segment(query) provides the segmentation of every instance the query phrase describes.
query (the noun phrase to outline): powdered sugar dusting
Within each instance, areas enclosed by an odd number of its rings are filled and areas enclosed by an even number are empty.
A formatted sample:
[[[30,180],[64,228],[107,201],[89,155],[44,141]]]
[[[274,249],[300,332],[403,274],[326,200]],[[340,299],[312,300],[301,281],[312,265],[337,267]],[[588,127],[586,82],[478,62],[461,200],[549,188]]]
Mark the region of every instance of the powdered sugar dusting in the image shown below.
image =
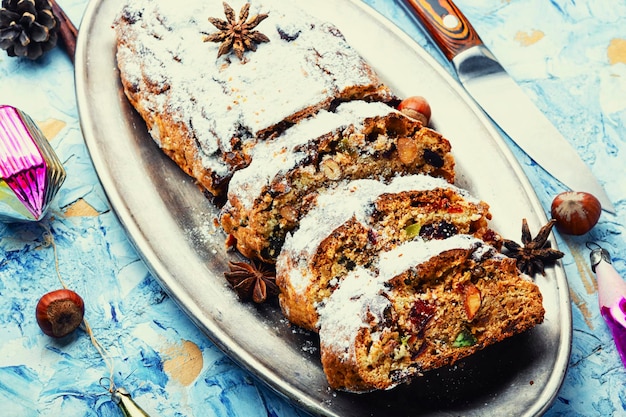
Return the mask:
[[[405,243],[393,250],[379,254],[377,268],[370,270],[359,267],[347,274],[338,287],[318,310],[319,314],[319,332],[322,349],[326,349],[336,354],[344,361],[353,361],[355,340],[361,328],[371,329],[373,324],[382,321],[385,309],[391,305],[385,295],[385,285],[389,280],[445,251],[454,249],[477,250],[472,256],[479,260],[497,255],[495,248],[470,235],[455,235],[447,239],[426,241],[418,239]]]
[[[312,279],[308,263],[322,240],[330,235],[332,231],[352,218],[362,223],[367,223],[367,216],[371,213],[373,200],[379,196],[385,188],[384,183],[369,179],[362,179],[344,183],[335,189],[324,192],[318,196],[315,208],[301,220],[297,231],[287,235],[276,265],[278,275],[288,274],[290,283],[296,293],[301,293],[305,292]]]
[[[438,188],[449,189],[460,195],[466,200],[475,204],[479,204],[480,200],[474,197],[466,190],[449,183],[442,178],[425,175],[411,175],[409,176],[398,176],[393,179],[388,186],[386,192],[391,193],[397,193],[414,190],[432,190]]]
[[[480,246],[485,243],[471,235],[457,234],[446,239],[436,240],[427,240],[417,239],[404,243],[389,251],[380,254],[378,265],[379,273],[382,280],[388,280],[415,266],[423,263],[435,256],[445,251],[455,249],[464,249],[468,250]]]
[[[342,361],[349,362],[354,356],[354,340],[361,328],[369,328],[372,322],[379,323],[384,320],[384,311],[390,306],[390,302],[382,295],[383,283],[372,271],[359,267],[354,270],[345,277],[340,286],[329,298],[324,307],[320,309],[320,323],[324,323],[320,327],[319,333],[321,346],[337,354]]]
[[[235,197],[245,209],[250,210],[253,206],[255,200],[277,175],[287,172],[309,157],[307,151],[297,149],[303,145],[313,141],[325,134],[334,132],[352,125],[360,126],[366,118],[383,116],[396,111],[385,104],[376,102],[370,103],[359,101],[351,101],[340,105],[335,112],[321,111],[315,116],[303,121],[288,129],[284,133],[274,140],[259,143],[252,151],[252,161],[249,166],[236,172],[230,182],[229,187],[229,197]]]
[[[129,0],[114,24],[124,21],[130,22],[117,34],[121,41],[117,52],[121,71],[134,89],[151,93],[140,95],[139,105],[154,115],[167,115],[180,124],[198,146],[199,157],[207,170],[224,177],[233,169],[223,160],[222,155],[233,150],[234,144],[255,142],[258,133],[312,106],[326,105],[352,86],[378,87],[378,82],[366,63],[347,43],[335,27],[314,18],[288,2],[272,0],[251,0],[250,16],[261,13],[270,15],[256,29],[265,34],[271,41],[259,44],[256,51],[245,54],[245,63],[240,62],[232,53],[217,58],[219,43],[204,42],[205,36],[218,30],[208,21],[208,17],[225,18],[222,2],[206,2],[199,0]],[[157,143],[162,144],[162,133],[155,125],[151,132]],[[231,1],[230,5],[238,13],[244,1]]]
[[[421,174],[395,177],[388,185],[379,181],[368,179],[350,181],[342,184],[335,188],[321,192],[317,198],[316,205],[308,214],[301,219],[299,228],[294,232],[287,235],[280,255],[277,260],[277,275],[289,276],[289,282],[295,292],[304,294],[314,278],[308,263],[312,258],[320,243],[330,235],[333,231],[353,217],[366,227],[370,227],[368,217],[374,209],[374,201],[383,194],[395,194],[411,191],[424,191],[440,188],[451,189],[464,196],[469,201],[479,202],[467,192],[449,183],[443,179]]]
[[[305,216],[300,222],[299,229],[295,232],[288,235],[285,245],[287,251],[291,250],[302,254],[301,258],[311,256],[321,241],[325,238],[335,229],[353,217],[361,223],[367,223],[367,218],[373,209],[372,203],[385,189],[384,183],[369,178],[347,182],[336,188],[320,194],[317,199],[316,205],[310,214]]]

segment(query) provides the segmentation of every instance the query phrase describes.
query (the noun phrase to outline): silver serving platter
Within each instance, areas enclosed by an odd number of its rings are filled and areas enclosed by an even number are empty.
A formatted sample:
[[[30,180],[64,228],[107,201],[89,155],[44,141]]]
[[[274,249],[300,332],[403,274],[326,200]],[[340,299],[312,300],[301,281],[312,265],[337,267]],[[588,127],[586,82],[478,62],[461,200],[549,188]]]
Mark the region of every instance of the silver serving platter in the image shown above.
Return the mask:
[[[316,337],[289,325],[274,304],[257,306],[240,302],[224,280],[228,259],[238,259],[225,249],[223,233],[212,224],[218,210],[202,193],[153,143],[142,120],[125,99],[116,66],[114,33],[110,25],[122,4],[117,0],[91,0],[81,24],[76,57],[76,87],[82,130],[96,170],[113,208],[134,245],[157,280],[201,330],[230,357],[275,390],[312,414],[335,416],[401,416],[502,415],[530,416],[543,414],[555,398],[566,372],[571,343],[571,308],[566,278],[562,267],[549,268],[546,276],[535,277],[544,297],[545,322],[529,332],[506,340],[455,365],[428,373],[410,384],[388,391],[357,395],[330,391],[320,364]],[[548,221],[533,189],[499,134],[448,73],[410,38],[368,6],[356,0],[320,0],[300,3],[311,13],[336,23],[351,44],[368,60],[399,97],[419,94],[428,98],[433,110],[432,125],[451,141],[457,162],[458,184],[489,203],[493,214],[492,227],[508,238],[519,241],[522,217],[528,219],[533,234]]]

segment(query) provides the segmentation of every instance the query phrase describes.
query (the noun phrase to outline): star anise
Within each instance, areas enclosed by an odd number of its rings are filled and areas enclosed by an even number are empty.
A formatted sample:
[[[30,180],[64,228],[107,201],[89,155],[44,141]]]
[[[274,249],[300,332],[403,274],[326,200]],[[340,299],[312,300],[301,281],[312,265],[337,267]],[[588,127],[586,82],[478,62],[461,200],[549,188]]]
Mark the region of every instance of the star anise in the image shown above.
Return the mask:
[[[245,301],[251,299],[256,303],[262,303],[266,301],[269,296],[273,296],[279,294],[279,289],[275,282],[275,272],[264,264],[254,262],[250,263],[244,262],[229,262],[230,271],[224,273],[225,277],[235,290],[240,298]]]
[[[522,225],[522,236],[521,236],[523,247],[511,240],[503,239],[503,243],[506,249],[510,252],[508,256],[516,259],[518,268],[524,273],[533,276],[537,273],[545,274],[544,268],[564,256],[562,252],[551,248],[548,239],[551,231],[556,221],[553,219],[541,228],[536,237],[533,239],[530,232],[527,220],[523,218]]]
[[[218,51],[218,58],[232,50],[238,58],[242,61],[244,60],[243,55],[246,50],[256,51],[257,47],[256,44],[265,42],[269,42],[269,38],[265,35],[256,30],[252,30],[265,19],[268,17],[268,14],[257,14],[246,21],[249,15],[250,3],[246,3],[242,8],[239,15],[239,21],[237,21],[233,8],[225,2],[223,3],[226,20],[210,17],[207,19],[220,31],[206,36],[205,35],[204,42],[222,42]]]

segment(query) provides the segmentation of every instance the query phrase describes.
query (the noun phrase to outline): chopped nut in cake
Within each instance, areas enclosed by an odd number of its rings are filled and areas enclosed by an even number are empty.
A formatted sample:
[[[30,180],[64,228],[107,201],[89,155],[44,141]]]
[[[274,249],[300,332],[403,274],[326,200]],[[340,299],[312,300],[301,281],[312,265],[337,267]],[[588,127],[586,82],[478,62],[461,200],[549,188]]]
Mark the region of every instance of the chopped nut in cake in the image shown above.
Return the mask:
[[[331,388],[357,392],[391,388],[431,369],[450,364],[489,345],[533,327],[543,320],[542,296],[536,285],[516,268],[516,261],[498,253],[503,241],[489,226],[489,205],[455,186],[455,160],[448,140],[416,118],[429,121],[430,104],[417,95],[401,102],[350,44],[336,26],[305,13],[295,2],[285,0],[213,1],[126,0],[113,24],[120,81],[129,103],[144,120],[153,142],[221,205],[219,218],[228,248],[234,246],[251,262],[232,262],[225,276],[242,300],[264,301],[280,291],[279,300],[284,315],[294,324],[320,333],[322,365]],[[540,266],[531,247],[521,249],[505,242],[523,266]],[[258,266],[257,260],[276,264],[276,278],[271,267]],[[415,119],[392,107],[397,104]]]
[[[456,235],[445,240],[411,241],[381,255],[376,268],[365,269],[360,267],[348,274],[321,309],[319,329],[322,361],[331,388],[362,393],[376,389],[388,389],[410,380],[426,371],[449,365],[503,339],[525,331],[542,322],[544,317],[541,292],[529,277],[519,273],[513,260],[503,256],[480,240],[467,235]],[[467,311],[468,297],[473,297],[471,311],[470,315]]]
[[[440,239],[459,234],[473,234],[477,236],[497,236],[488,228],[487,221],[491,216],[488,205],[442,179],[421,175],[408,175],[395,178],[389,185],[376,180],[357,180],[346,183],[319,196],[314,207],[301,220],[297,230],[287,235],[283,248],[277,260],[277,282],[281,290],[279,298],[284,315],[293,323],[310,330],[317,330],[318,310],[347,273],[359,266],[369,267],[374,263],[379,252],[389,250],[406,241],[416,239]],[[432,230],[447,229],[447,234],[433,234]]]
[[[290,2],[273,0],[250,0],[250,15],[268,14],[259,26],[269,41],[257,45],[254,53],[246,53],[243,61],[230,54],[218,55],[219,44],[204,41],[216,29],[208,19],[225,14],[221,2],[146,0],[129,0],[114,22],[117,42],[117,61],[124,90],[130,102],[144,119],[153,139],[183,170],[214,195],[223,194],[232,172],[250,163],[249,150],[260,140],[278,133],[286,127],[322,109],[327,109],[339,102],[356,99],[389,101],[395,98],[369,65],[349,45],[336,27],[312,17]],[[234,1],[231,6],[238,10],[243,4]]]
[[[230,184],[227,203],[221,214],[221,226],[237,240],[237,247],[243,255],[273,263],[279,253],[286,234],[297,226],[297,222],[308,210],[319,191],[334,187],[339,181],[364,178],[388,180],[398,175],[420,173],[441,177],[450,182],[454,182],[454,160],[450,152],[450,143],[439,134],[385,104],[354,101],[340,105],[334,112],[320,112],[317,116],[299,123],[274,140],[266,141],[255,148],[251,165],[235,173]],[[408,164],[399,157],[397,142],[403,138],[412,141],[416,148],[416,156]]]

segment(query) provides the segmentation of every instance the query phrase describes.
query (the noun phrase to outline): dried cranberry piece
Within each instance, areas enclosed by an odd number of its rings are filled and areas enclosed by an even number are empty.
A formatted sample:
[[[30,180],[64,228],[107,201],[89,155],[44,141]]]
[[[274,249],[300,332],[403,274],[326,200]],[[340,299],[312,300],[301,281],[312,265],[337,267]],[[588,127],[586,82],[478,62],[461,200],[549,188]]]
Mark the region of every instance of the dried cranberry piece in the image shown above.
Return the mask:
[[[417,299],[414,303],[409,313],[409,319],[413,327],[413,332],[417,334],[421,334],[425,328],[427,324],[434,315],[436,309],[434,305],[430,303]]]

